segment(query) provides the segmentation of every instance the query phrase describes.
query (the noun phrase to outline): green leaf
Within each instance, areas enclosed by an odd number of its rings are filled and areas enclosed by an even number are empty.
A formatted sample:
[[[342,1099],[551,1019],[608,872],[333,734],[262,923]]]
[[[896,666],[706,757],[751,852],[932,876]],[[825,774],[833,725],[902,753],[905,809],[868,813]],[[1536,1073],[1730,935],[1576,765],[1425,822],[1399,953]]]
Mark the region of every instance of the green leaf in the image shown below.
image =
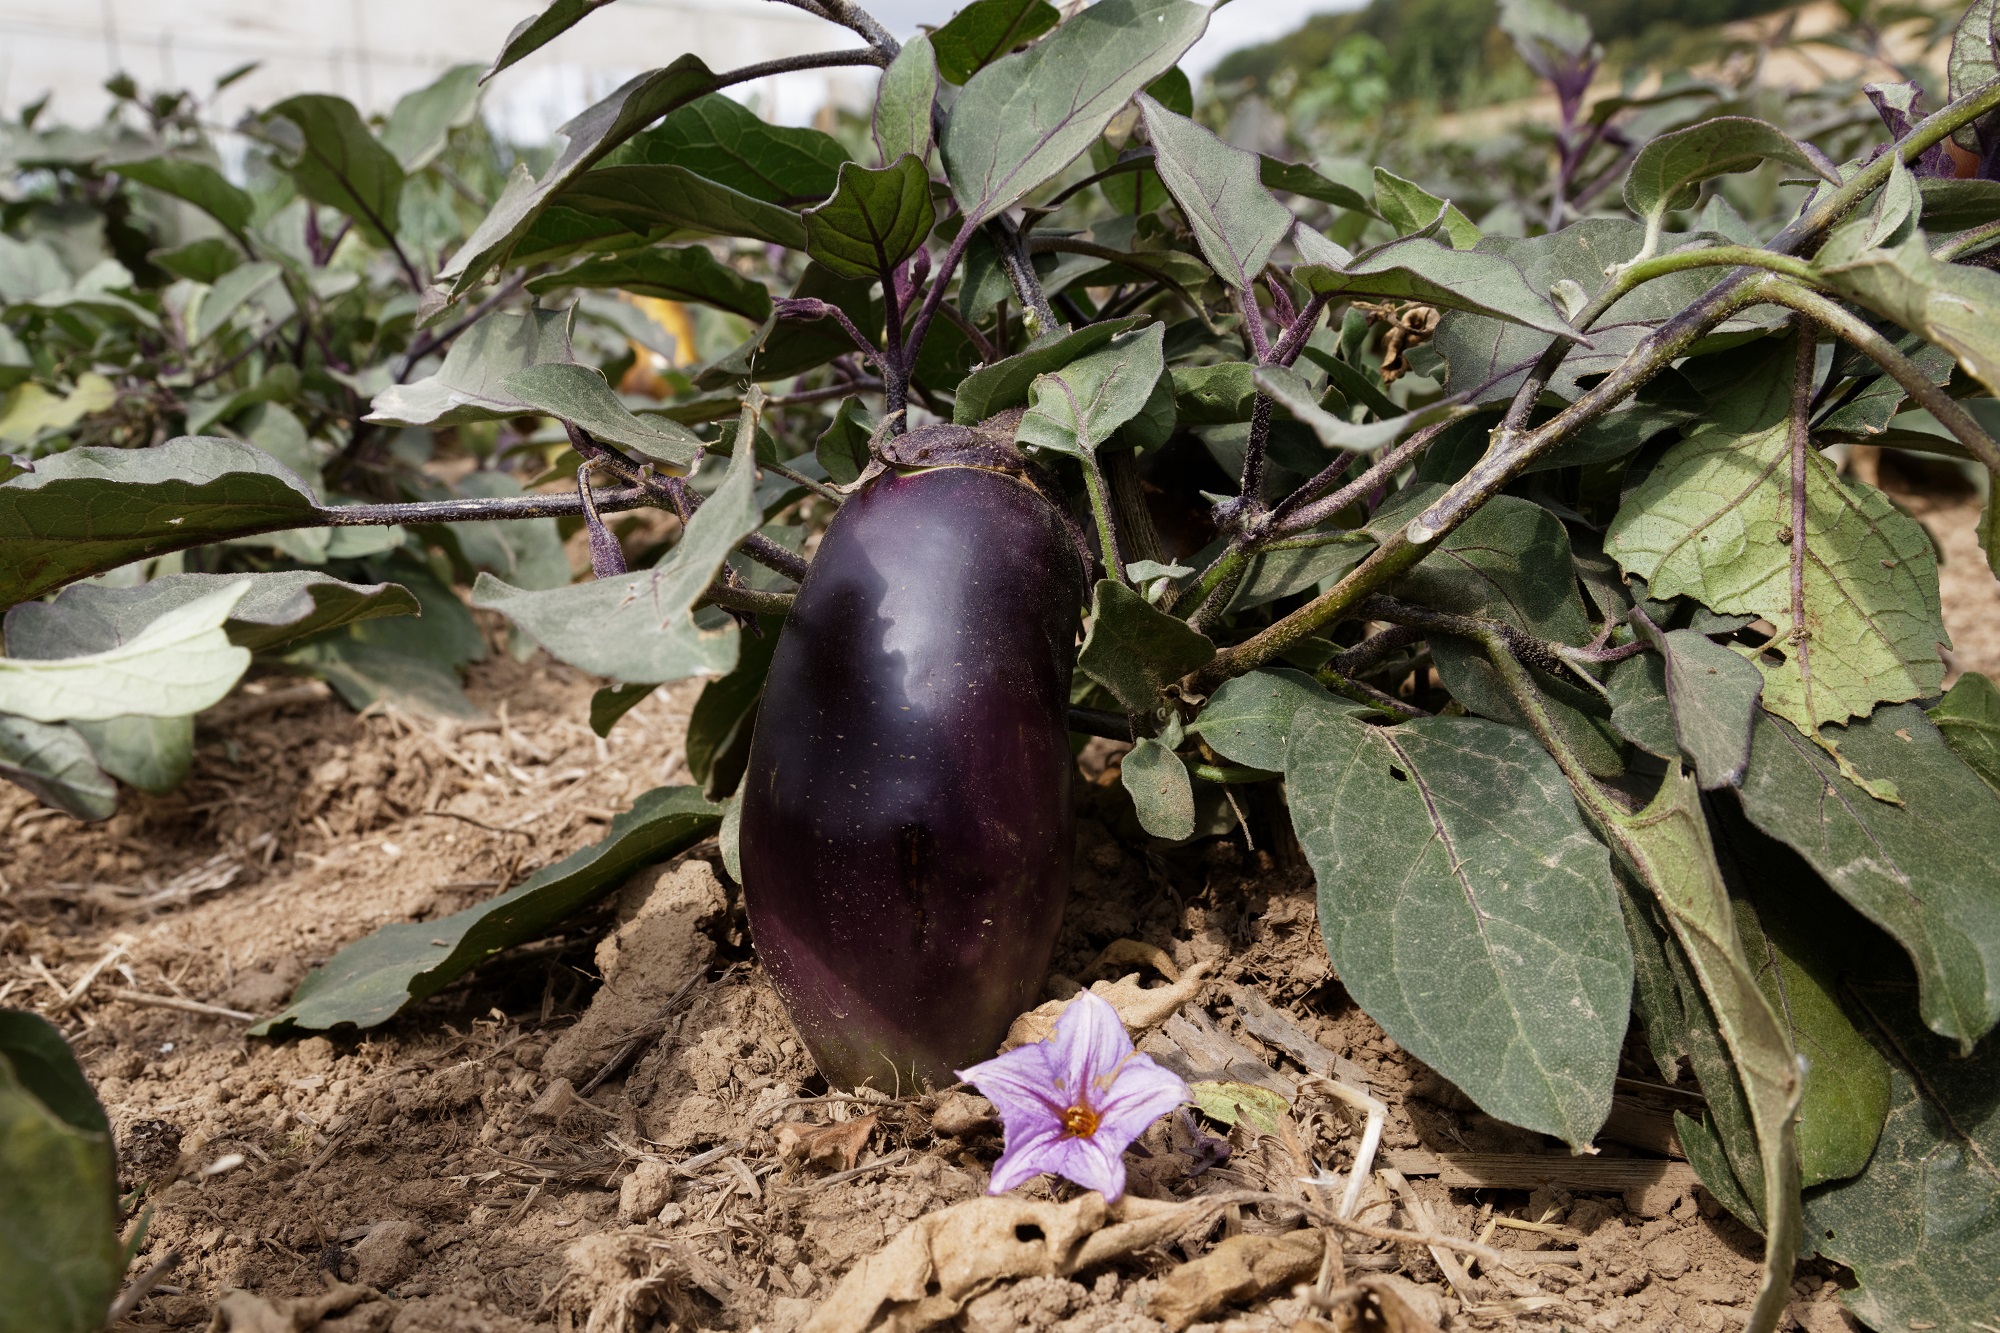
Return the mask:
[[[1928,714],[1955,753],[2000,795],[2000,692],[1986,676],[1976,672],[1967,672]]]
[[[890,282],[895,269],[921,247],[936,219],[928,174],[920,158],[907,154],[882,170],[869,170],[848,162],[839,169],[837,189],[824,203],[804,211],[808,253],[830,270],[847,278],[879,278]]]
[[[1981,267],[1937,261],[1930,253],[1925,235],[1917,230],[1894,249],[1874,249],[1846,262],[1823,267],[1823,277],[1833,289],[1952,352],[1964,369],[1994,394],[2000,394],[2000,274]]]
[[[191,333],[194,345],[204,344],[227,326],[234,315],[248,303],[262,294],[280,286],[284,269],[273,261],[253,261],[236,266],[220,277],[201,301]]]
[[[1947,61],[1948,97],[1957,99],[2000,76],[2000,7],[1992,0],[1973,0],[1954,33],[1952,46]],[[1992,134],[1992,118],[1990,114],[1983,121],[1965,125],[1954,131],[1954,140],[1963,148],[1976,153],[1983,150],[1982,133]]]
[[[405,173],[416,173],[432,163],[447,146],[451,131],[472,125],[477,117],[482,80],[480,66],[467,64],[451,67],[430,84],[407,93],[397,101],[382,131],[381,141]]]
[[[1655,138],[1640,151],[1627,176],[1624,199],[1633,212],[1646,219],[1655,234],[1668,212],[1693,206],[1699,184],[1716,176],[1750,170],[1767,160],[1778,161],[1824,177],[1823,159],[1771,124],[1751,117],[1729,116],[1716,118]]]
[[[628,448],[653,461],[685,467],[692,464],[703,442],[689,430],[663,417],[634,415],[612,390],[602,371],[595,367],[563,362],[551,362],[512,372],[501,382],[505,392],[532,409],[575,424],[597,439]]]
[[[1314,293],[1351,299],[1365,298],[1420,302],[1444,310],[1464,310],[1551,333],[1565,334],[1589,345],[1596,337],[1577,334],[1546,297],[1534,290],[1518,267],[1505,256],[1485,250],[1456,251],[1420,234],[1392,241],[1337,265],[1319,260],[1295,265],[1291,275]]]
[[[593,733],[601,737],[607,736],[618,721],[658,688],[655,683],[631,685],[622,684],[603,687],[593,693],[590,708],[590,723]]]
[[[26,602],[9,609],[4,620],[6,647],[16,657],[39,659],[68,658],[112,650],[139,635],[162,615],[225,588],[248,585],[222,626],[231,643],[257,653],[340,626],[381,617],[419,614],[418,600],[406,589],[394,583],[367,585],[344,582],[313,569],[259,573],[166,575],[128,588],[79,583],[66,588],[51,602]]]
[[[612,0],[555,0],[546,9],[519,22],[511,29],[495,62],[482,78],[482,83],[511,66],[556,38],[594,11],[608,4]]]
[[[1189,1085],[1197,1109],[1212,1122],[1233,1127],[1240,1122],[1263,1134],[1279,1137],[1290,1122],[1291,1106],[1280,1094],[1270,1089],[1232,1081],[1199,1081]]]
[[[128,1257],[119,1239],[114,1148],[107,1120],[71,1051],[54,1029],[35,1014],[0,1010],[0,1325],[13,1333],[90,1333],[102,1327]]]
[[[1615,704],[1614,721],[1628,738],[1662,759],[1683,755],[1694,764],[1701,788],[1711,790],[1739,784],[1748,764],[1753,726],[1763,683],[1762,675],[1746,658],[1692,630],[1674,630],[1664,636],[1665,656],[1649,653],[1620,664],[1613,671],[1609,689]]]
[[[521,884],[486,903],[434,921],[390,924],[346,947],[301,983],[285,1010],[251,1029],[252,1034],[281,1036],[300,1030],[325,1030],[348,1024],[361,1029],[376,1027],[503,950],[533,940],[605,894],[639,868],[675,856],[714,832],[723,812],[690,787],[662,787],[645,793],[614,819],[604,839],[536,872]]]
[[[250,651],[231,644],[221,625],[250,588],[248,580],[233,580],[161,615],[118,647],[82,656],[50,660],[0,657],[0,711],[43,722],[96,721],[127,715],[169,718],[195,713],[221,700],[249,666]]]
[[[1120,335],[1102,349],[1035,378],[1030,387],[1030,409],[1020,423],[1016,438],[1023,443],[1074,456],[1094,455],[1120,427],[1138,415],[1150,399],[1165,370],[1163,350],[1165,325],[1155,323],[1142,330]]]
[[[686,765],[710,800],[725,799],[735,792],[747,764],[751,736],[770,664],[784,625],[781,617],[763,616],[758,619],[761,635],[742,637],[736,666],[726,675],[707,682],[690,713],[685,741]]]
[[[1050,335],[1025,350],[976,370],[958,385],[952,421],[964,425],[976,424],[1003,410],[1026,403],[1036,377],[1055,371],[1095,352],[1142,322],[1143,317],[1136,316],[1085,325],[1073,332]]]
[[[817,129],[772,126],[739,102],[715,92],[675,109],[658,126],[640,133],[612,157],[606,165],[671,164],[734,191],[770,204],[791,205],[823,199],[835,189],[836,174],[850,158],[837,139]]]
[[[1990,1279],[2000,1268],[2000,1069],[1991,1052],[1964,1060],[1953,1046],[1922,1030],[1905,992],[1875,984],[1854,992],[1871,1019],[1875,1039],[1891,1065],[1889,1113],[1874,1153],[1861,1176],[1815,1189],[1805,1203],[1806,1235],[1822,1254],[1852,1267],[1861,1285],[1843,1298],[1855,1315],[1875,1329],[1973,1329],[2000,1324],[2000,1286]]]
[[[1376,206],[1382,217],[1402,235],[1423,231],[1442,220],[1442,228],[1453,249],[1470,250],[1482,239],[1482,233],[1455,205],[1378,166],[1374,172]]]
[[[387,247],[396,235],[400,199],[405,175],[395,156],[375,138],[351,102],[330,94],[303,94],[286,99],[264,112],[266,120],[275,117],[292,122],[301,138],[297,145],[285,145],[288,155],[287,167],[297,188],[306,198],[336,209],[350,217],[373,243]]]
[[[1283,771],[1288,737],[1300,709],[1324,705],[1337,709],[1343,705],[1303,672],[1289,668],[1259,670],[1224,682],[1212,695],[1188,729],[1226,759],[1247,767],[1274,772]]]
[[[1350,185],[1330,179],[1308,165],[1287,163],[1268,155],[1260,155],[1260,182],[1269,189],[1294,194],[1339,208],[1358,212],[1366,216],[1375,216],[1375,207],[1368,197]]]
[[[738,632],[728,620],[712,630],[698,624],[691,610],[718,574],[730,550],[764,521],[756,499],[754,449],[734,452],[721,484],[693,516],[681,538],[659,567],[619,577],[539,591],[522,590],[483,573],[473,587],[472,605],[503,612],[556,658],[586,671],[626,683],[656,683],[699,675],[722,675],[734,667],[738,657]]]
[[[277,527],[295,526],[311,516],[315,504],[293,475],[261,450],[235,440],[182,436],[146,450],[86,447],[39,460],[35,471],[0,484],[0,605],[11,606],[79,578],[147,557]]]
[[[537,410],[505,388],[506,379],[517,371],[546,363],[571,361],[571,311],[531,309],[523,311],[500,311],[487,315],[456,337],[436,373],[408,384],[396,384],[376,395],[366,421],[379,424],[441,428],[529,414]]]
[[[1153,167],[1189,222],[1202,255],[1223,281],[1240,292],[1248,290],[1295,222],[1292,213],[1260,184],[1260,160],[1256,154],[1231,146],[1190,119],[1173,113],[1144,93],[1137,100],[1145,126],[1154,145]]]
[[[565,141],[563,149],[539,179],[518,165],[497,202],[438,276],[453,282],[453,290],[461,294],[504,257],[558,192],[634,134],[669,111],[712,90],[715,76],[697,56],[685,55],[666,68],[638,76],[558,129]],[[574,15],[535,40],[534,31],[517,29],[495,71],[544,43],[582,16],[584,0],[569,5],[560,0],[541,21],[561,10],[575,10]]]
[[[1030,49],[1000,58],[971,76],[952,108],[942,143],[947,172],[970,227],[987,221],[1060,172],[1097,138],[1119,110],[1136,94],[1178,61],[1206,27],[1208,11],[1185,0],[1098,0]],[[948,78],[951,71],[942,29],[933,39]]]
[[[932,117],[939,81],[938,61],[932,39],[921,33],[903,44],[898,54],[884,72],[878,88],[872,123],[873,135],[883,167],[892,164],[907,154],[926,162],[933,140]]]
[[[815,456],[835,484],[845,486],[855,482],[871,461],[870,442],[875,426],[858,396],[850,396],[842,400],[833,420],[817,442]]]
[[[44,804],[83,820],[105,820],[117,811],[117,790],[111,779],[100,770],[86,740],[73,727],[40,723],[0,714],[0,777],[24,788]]]
[[[1906,704],[1878,708],[1870,719],[1849,724],[1840,735],[1840,753],[1859,773],[1896,784],[1902,804],[1876,800],[1844,774],[1839,760],[1787,723],[1765,715],[1758,720],[1749,770],[1742,787],[1742,806],[1757,828],[1796,849],[1838,894],[1901,944],[1916,965],[1924,1020],[1935,1032],[1958,1040],[1965,1051],[2000,1018],[2000,898],[1993,893],[1993,867],[2000,864],[2000,798],[1955,754],[1919,707]]]
[[[1417,410],[1372,422],[1354,423],[1325,410],[1303,375],[1286,366],[1267,365],[1254,368],[1255,386],[1311,430],[1328,450],[1366,454],[1376,453],[1421,428],[1464,414],[1467,410],[1450,401],[1432,403]]]
[[[1762,655],[1763,706],[1807,729],[1868,714],[1875,705],[1936,694],[1944,673],[1937,646],[1947,641],[1938,598],[1935,553],[1924,530],[1870,486],[1840,476],[1833,463],[1814,449],[1807,452],[1805,532],[1793,535],[1789,425],[1784,397],[1761,383],[1717,410],[1711,422],[1671,450],[1627,498],[1607,530],[1606,549],[1628,573],[1646,579],[1653,598],[1691,595],[1717,612],[1759,615],[1778,628],[1770,646],[1785,656],[1775,664]],[[1792,537],[1805,541],[1804,626],[1796,626],[1791,589]],[[1792,641],[1795,626],[1806,632],[1803,644]]]
[[[1175,411],[1179,421],[1188,425],[1197,425],[1248,422],[1258,391],[1254,377],[1257,367],[1248,362],[1229,361],[1194,367],[1174,366],[1169,371],[1175,399]]]
[[[1916,182],[1922,203],[1921,224],[1934,233],[1957,232],[2000,219],[2000,181],[1971,179],[1925,178]]]
[[[1252,556],[1247,572],[1225,608],[1232,615],[1327,583],[1344,575],[1362,560],[1374,546],[1374,539],[1366,534],[1324,527],[1300,536],[1317,538],[1317,544],[1297,547],[1264,548]]]
[[[1632,994],[1633,966],[1607,853],[1585,828],[1560,770],[1527,732],[1478,719],[1427,718],[1386,730],[1357,723],[1335,706],[1299,710],[1293,725],[1284,771],[1293,824],[1318,882],[1321,925],[1335,969],[1358,1004],[1395,1040],[1498,1118],[1585,1146],[1607,1116]]]
[[[1204,636],[1176,618],[1150,605],[1137,591],[1107,578],[1095,586],[1090,628],[1079,654],[1078,668],[1107,689],[1130,713],[1149,714],[1160,705],[1159,690],[1213,659],[1215,646]]]
[[[616,223],[636,235],[649,238],[663,232],[740,236],[801,250],[806,248],[805,225],[791,208],[756,198],[673,163],[601,167],[582,176],[559,196],[562,206]]]
[[[232,232],[241,233],[250,225],[255,209],[254,201],[248,193],[231,183],[213,165],[189,159],[163,156],[144,160],[110,163],[108,169],[125,178],[186,201],[207,214]]]
[[[529,282],[528,290],[536,295],[565,288],[616,289],[636,295],[707,304],[759,323],[770,315],[771,304],[767,288],[717,261],[705,246],[693,245],[681,247],[654,247],[623,255],[592,258],[558,273],[549,274]]]
[[[1846,905],[1835,900],[1794,853],[1749,829],[1739,815],[1722,823],[1719,863],[1732,893],[1737,928],[1763,994],[1804,1063],[1796,1134],[1802,1186],[1853,1176],[1865,1168],[1889,1107],[1889,1067],[1857,1028],[1840,1000],[1842,976],[1866,976],[1874,933]]]
[[[1140,825],[1149,835],[1171,841],[1182,841],[1194,835],[1196,814],[1192,781],[1181,757],[1159,740],[1144,737],[1122,758],[1121,783],[1132,798]]]
[[[121,716],[94,722],[77,722],[71,725],[84,738],[102,771],[135,788],[152,795],[163,795],[177,788],[187,775],[193,761],[194,721],[193,716],[170,717]]]
[[[963,85],[979,70],[1057,26],[1061,13],[1045,0],[975,0],[930,36],[939,72],[951,84]]]

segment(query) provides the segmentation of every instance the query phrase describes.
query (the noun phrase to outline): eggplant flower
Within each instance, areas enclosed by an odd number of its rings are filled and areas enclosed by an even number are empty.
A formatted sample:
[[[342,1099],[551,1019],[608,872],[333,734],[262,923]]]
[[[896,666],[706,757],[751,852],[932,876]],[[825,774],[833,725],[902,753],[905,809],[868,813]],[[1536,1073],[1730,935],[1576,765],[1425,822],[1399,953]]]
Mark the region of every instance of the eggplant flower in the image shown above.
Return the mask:
[[[1193,1099],[1186,1082],[1145,1055],[1136,1053],[1114,1008],[1100,996],[1085,991],[1061,1012],[1050,1039],[1021,1047],[958,1073],[995,1104],[1005,1128],[1005,1148],[993,1171],[988,1193],[1001,1194],[1047,1171],[1116,1201],[1127,1183],[1123,1152],[1158,1118]]]

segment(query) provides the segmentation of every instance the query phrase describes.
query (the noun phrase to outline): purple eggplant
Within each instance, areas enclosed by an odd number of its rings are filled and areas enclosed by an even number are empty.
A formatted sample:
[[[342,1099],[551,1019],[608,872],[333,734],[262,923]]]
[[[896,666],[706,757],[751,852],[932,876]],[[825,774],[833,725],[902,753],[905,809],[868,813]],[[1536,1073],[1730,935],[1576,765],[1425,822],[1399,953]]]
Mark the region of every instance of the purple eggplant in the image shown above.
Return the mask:
[[[992,1055],[1013,1017],[1038,1000],[1069,889],[1074,838],[1067,709],[1085,577],[1067,515],[1022,477],[979,466],[943,466],[909,473],[885,472],[847,501],[826,532],[787,621],[769,671],[744,781],[739,850],[745,899],[756,949],[823,1075],[836,1086],[954,1082],[953,1070]]]

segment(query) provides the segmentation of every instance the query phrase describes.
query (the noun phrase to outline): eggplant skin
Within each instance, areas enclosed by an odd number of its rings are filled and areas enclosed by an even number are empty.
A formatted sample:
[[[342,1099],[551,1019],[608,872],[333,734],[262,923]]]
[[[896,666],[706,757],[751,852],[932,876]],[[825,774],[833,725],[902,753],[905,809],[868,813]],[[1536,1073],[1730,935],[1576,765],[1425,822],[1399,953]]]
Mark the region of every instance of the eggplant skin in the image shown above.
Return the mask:
[[[1067,710],[1084,581],[1075,548],[1051,503],[1022,481],[999,471],[949,466],[907,474],[887,473],[848,501],[829,525],[786,622],[761,701],[743,788],[739,860],[754,945],[821,1072],[833,1086],[951,1084],[954,1070],[992,1055],[1012,1019],[1039,997],[1071,880],[1074,834]]]

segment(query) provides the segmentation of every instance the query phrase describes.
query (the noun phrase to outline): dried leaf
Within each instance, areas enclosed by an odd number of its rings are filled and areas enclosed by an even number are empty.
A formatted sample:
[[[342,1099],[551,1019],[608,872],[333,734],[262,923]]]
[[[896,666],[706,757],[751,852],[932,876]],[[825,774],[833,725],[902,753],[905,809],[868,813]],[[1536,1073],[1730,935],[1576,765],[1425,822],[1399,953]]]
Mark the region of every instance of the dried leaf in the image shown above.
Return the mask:
[[[1128,1031],[1136,1035],[1162,1022],[1195,996],[1211,968],[1205,961],[1191,966],[1179,980],[1165,987],[1141,988],[1136,972],[1114,982],[1098,981],[1089,990],[1110,1002]],[[1069,1000],[1051,1000],[1017,1017],[1000,1048],[1002,1052],[1027,1044],[1051,1037],[1056,1019]]]
[[[782,1156],[787,1159],[801,1159],[813,1165],[829,1166],[838,1171],[853,1170],[878,1124],[878,1114],[872,1114],[856,1119],[819,1126],[810,1122],[787,1122],[776,1126],[773,1132]]]
[[[1322,1262],[1325,1238],[1321,1231],[1301,1231],[1280,1236],[1239,1234],[1224,1241],[1214,1251],[1174,1271],[1160,1284],[1146,1311],[1176,1333],[1231,1304],[1245,1303],[1270,1292],[1313,1277]]]

